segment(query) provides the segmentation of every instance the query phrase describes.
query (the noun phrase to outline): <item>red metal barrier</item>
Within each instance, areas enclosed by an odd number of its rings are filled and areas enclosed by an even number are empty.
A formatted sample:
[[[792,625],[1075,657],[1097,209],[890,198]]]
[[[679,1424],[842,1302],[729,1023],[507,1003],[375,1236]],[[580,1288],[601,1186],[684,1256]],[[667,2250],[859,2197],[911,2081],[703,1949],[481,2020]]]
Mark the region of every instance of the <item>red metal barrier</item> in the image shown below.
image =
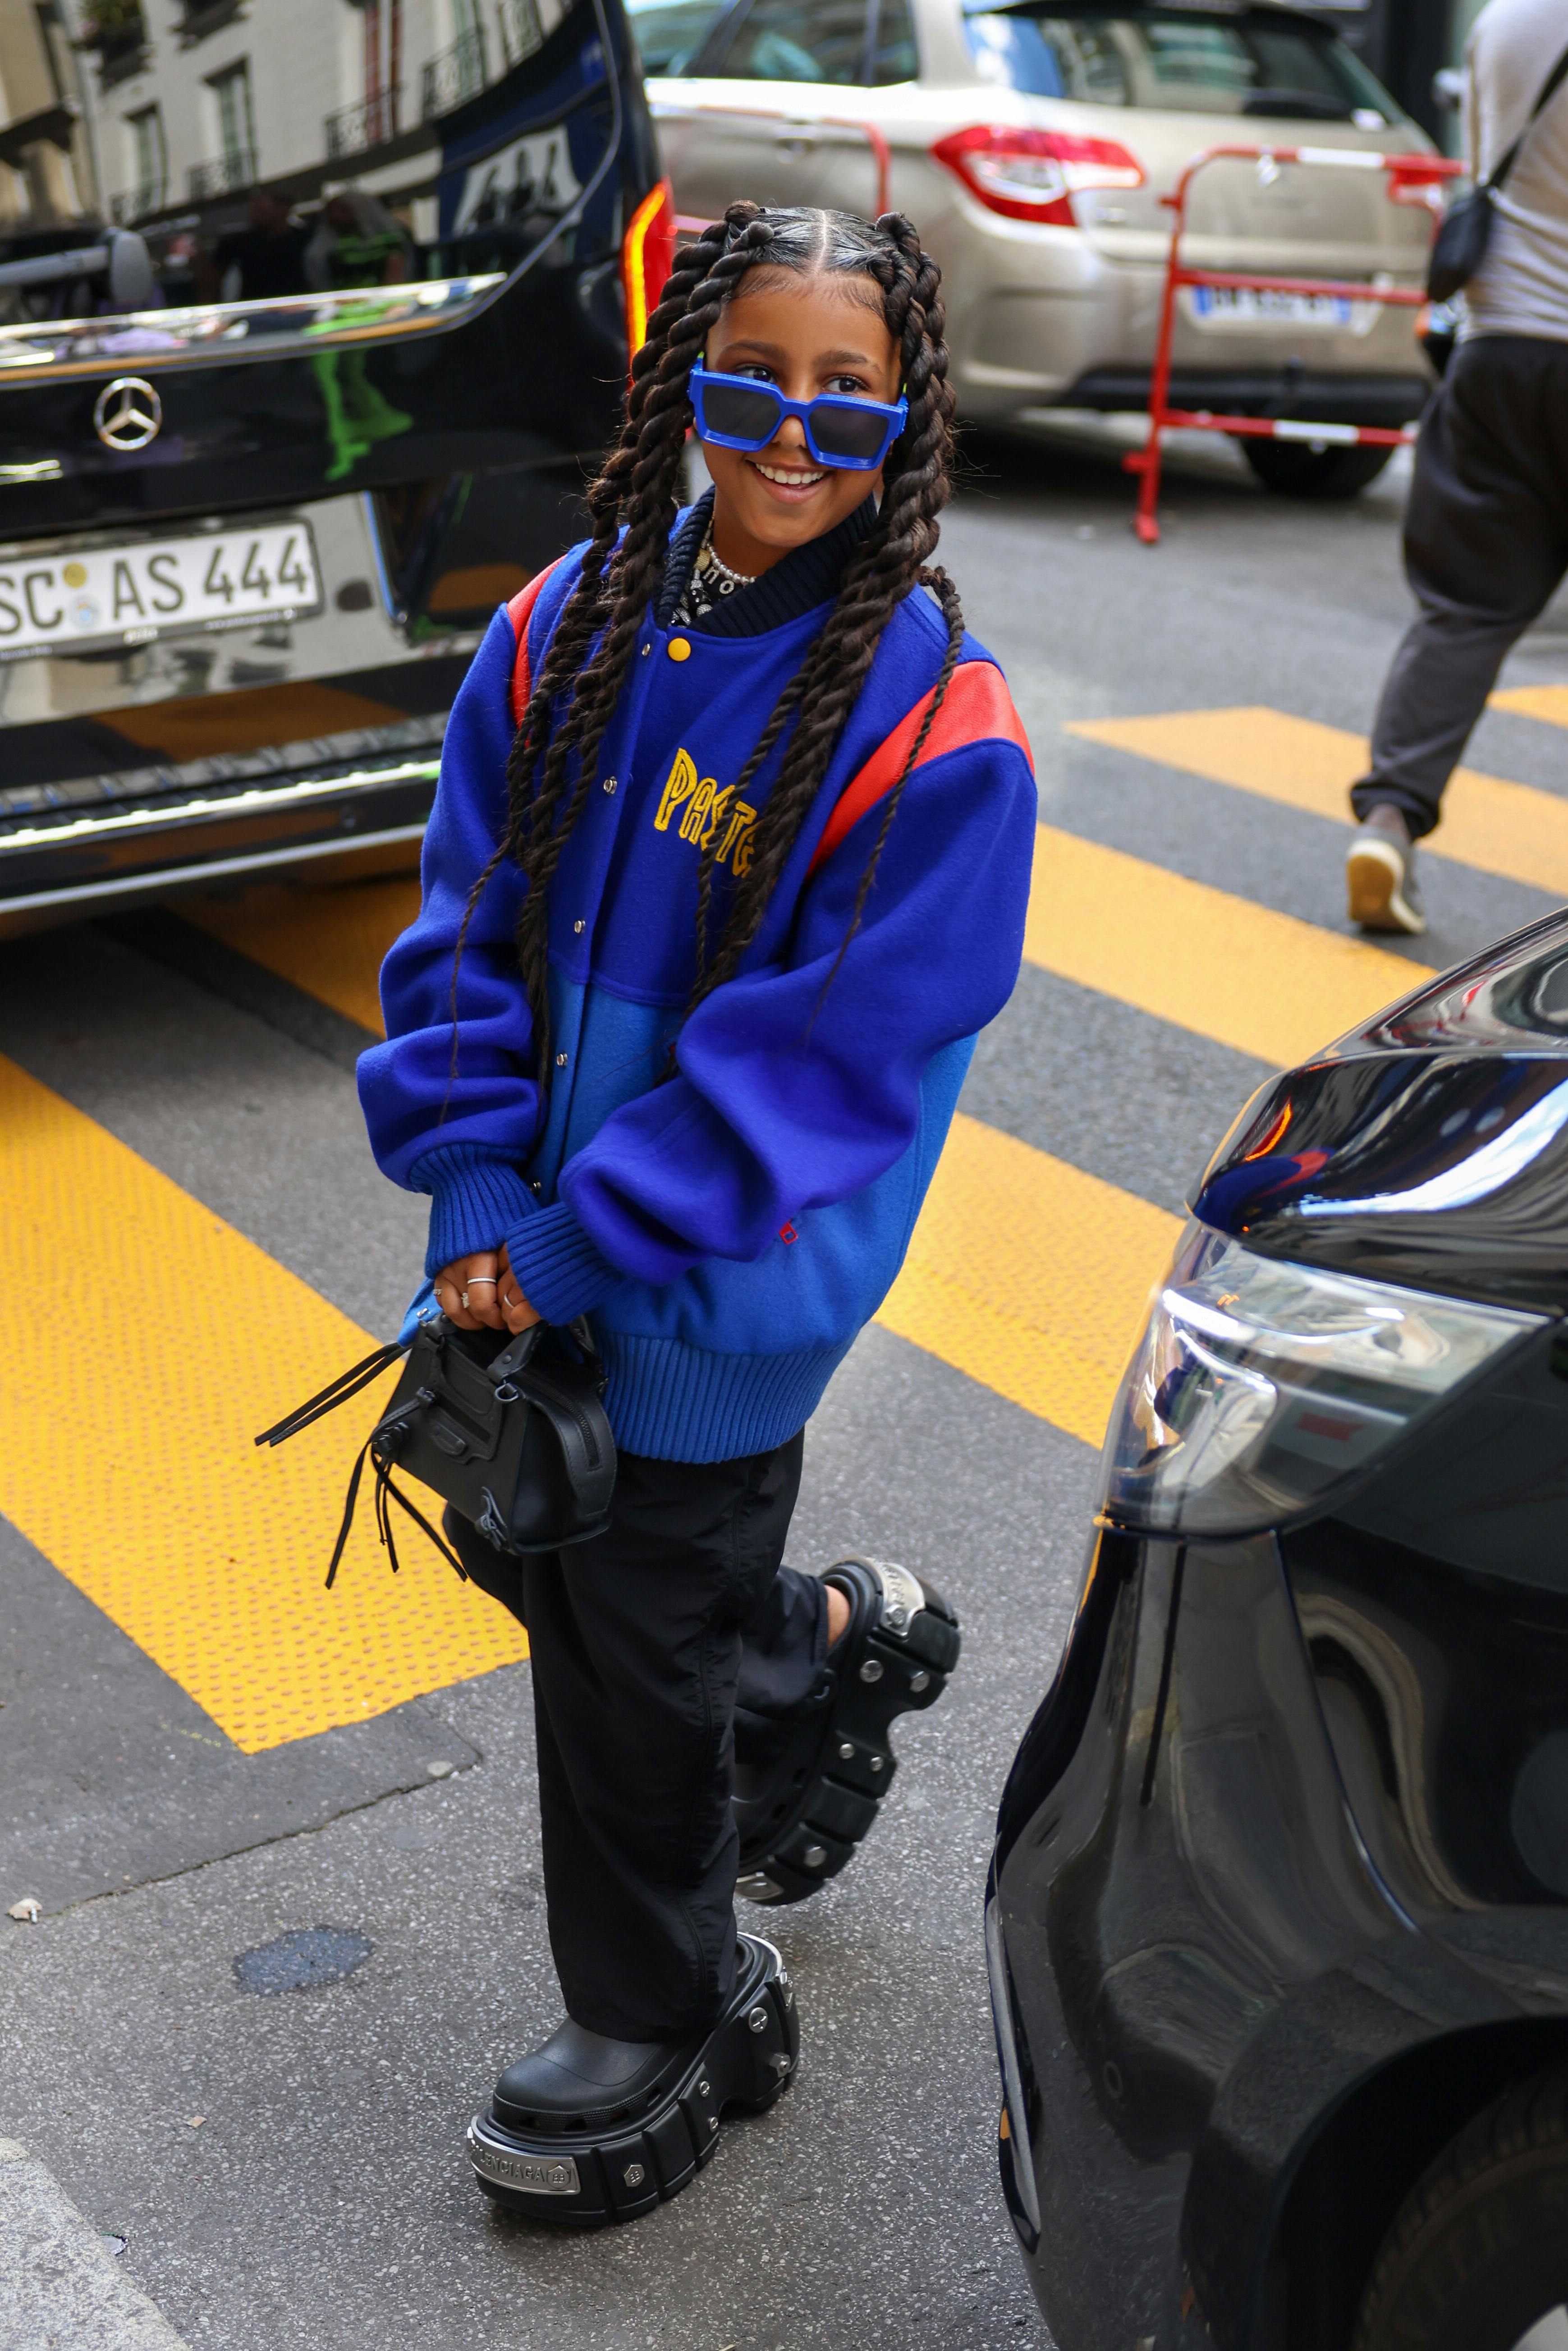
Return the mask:
[[[885,135],[876,124],[857,119],[834,117],[805,117],[781,110],[725,105],[673,105],[661,101],[652,108],[655,120],[670,118],[685,119],[735,118],[779,121],[795,127],[805,136],[819,129],[848,131],[862,137],[870,147],[876,169],[875,214],[880,214],[890,210],[891,151]],[[675,223],[680,235],[698,235],[708,223],[681,214]]]
[[[1149,434],[1144,448],[1124,458],[1125,468],[1143,476],[1133,526],[1143,543],[1155,545],[1160,538],[1157,515],[1164,430],[1182,428],[1331,445],[1399,445],[1415,439],[1414,430],[1226,414],[1173,408],[1168,402],[1177,293],[1185,287],[1276,292],[1418,308],[1428,298],[1421,289],[1375,287],[1366,282],[1190,268],[1180,260],[1189,189],[1197,172],[1218,159],[1254,161],[1267,173],[1287,166],[1386,172],[1393,201],[1427,204],[1439,217],[1441,183],[1466,171],[1457,160],[1424,154],[1386,154],[1350,149],[1221,145],[1202,152],[1187,162],[1173,193],[1159,200],[1174,215],[1148,404]]]

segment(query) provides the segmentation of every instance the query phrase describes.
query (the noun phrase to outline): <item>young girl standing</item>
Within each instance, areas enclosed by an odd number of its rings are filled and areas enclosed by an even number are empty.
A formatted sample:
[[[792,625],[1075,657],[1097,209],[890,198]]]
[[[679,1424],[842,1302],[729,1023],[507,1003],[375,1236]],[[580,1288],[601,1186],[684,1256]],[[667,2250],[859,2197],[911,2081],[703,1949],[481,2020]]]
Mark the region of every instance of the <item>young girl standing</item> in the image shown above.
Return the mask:
[[[535,1695],[545,1886],[566,2022],[504,2074],[468,2141],[483,2187],[549,2220],[628,2218],[683,2186],[711,2148],[726,2101],[757,2107],[781,2089],[795,2060],[794,1999],[770,1945],[735,1929],[732,1891],[795,1900],[847,1860],[887,1784],[892,1717],[936,1697],[957,1654],[956,1625],[939,1595],[901,1569],[849,1560],[818,1579],[780,1568],[808,1417],[900,1267],[978,1030],[1003,1007],[1019,971],[1035,814],[1028,747],[997,666],[970,638],[947,575],[925,570],[948,491],[951,413],[937,272],[908,221],[737,204],[681,256],[633,364],[625,430],[589,496],[593,534],[497,614],[454,707],[423,858],[423,907],[382,974],[388,1040],[361,1061],[361,1094],[376,1156],[389,1176],[433,1197],[427,1270],[439,1307],[464,1329],[591,1322],[621,1460],[610,1531],[559,1554],[505,1554],[448,1518],[469,1573],[528,1625]],[[675,496],[688,428],[702,440],[714,489],[683,516]]]

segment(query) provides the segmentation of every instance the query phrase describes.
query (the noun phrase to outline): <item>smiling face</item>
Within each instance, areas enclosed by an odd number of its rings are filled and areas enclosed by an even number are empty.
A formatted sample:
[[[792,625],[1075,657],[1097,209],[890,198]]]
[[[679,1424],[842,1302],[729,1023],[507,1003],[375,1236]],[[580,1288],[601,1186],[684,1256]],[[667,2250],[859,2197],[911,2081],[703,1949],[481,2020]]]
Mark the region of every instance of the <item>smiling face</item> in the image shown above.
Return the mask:
[[[883,319],[881,288],[868,277],[812,275],[756,267],[709,336],[704,362],[711,371],[747,376],[774,384],[789,399],[804,402],[826,392],[893,404],[900,395],[900,354]],[[793,549],[830,531],[882,486],[882,473],[821,466],[811,457],[800,421],[790,417],[767,448],[752,455],[704,443],[703,455],[715,485],[714,548],[722,563],[748,576],[759,574]]]

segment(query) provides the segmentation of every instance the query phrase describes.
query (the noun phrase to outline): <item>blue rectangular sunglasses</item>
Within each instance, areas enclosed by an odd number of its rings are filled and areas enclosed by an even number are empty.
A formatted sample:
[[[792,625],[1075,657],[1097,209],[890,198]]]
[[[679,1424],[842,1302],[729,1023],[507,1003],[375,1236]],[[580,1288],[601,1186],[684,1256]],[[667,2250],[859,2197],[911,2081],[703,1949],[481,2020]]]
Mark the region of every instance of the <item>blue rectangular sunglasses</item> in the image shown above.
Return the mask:
[[[909,403],[903,396],[894,405],[852,396],[823,393],[805,402],[788,400],[774,385],[756,379],[707,371],[699,361],[690,369],[689,386],[698,438],[745,454],[757,454],[770,444],[789,417],[800,420],[809,451],[817,463],[830,468],[877,470],[906,422]]]

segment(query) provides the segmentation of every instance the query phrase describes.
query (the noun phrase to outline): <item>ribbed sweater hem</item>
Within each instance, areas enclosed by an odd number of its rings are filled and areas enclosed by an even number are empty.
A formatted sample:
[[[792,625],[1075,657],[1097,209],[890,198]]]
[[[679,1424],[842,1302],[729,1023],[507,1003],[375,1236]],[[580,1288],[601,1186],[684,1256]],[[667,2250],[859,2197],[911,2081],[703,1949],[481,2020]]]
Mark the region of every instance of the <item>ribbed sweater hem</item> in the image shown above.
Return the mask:
[[[509,1263],[525,1297],[548,1323],[564,1324],[604,1301],[627,1278],[603,1256],[566,1201],[557,1201],[507,1232]]]
[[[770,1450],[795,1436],[810,1416],[852,1343],[771,1356],[728,1355],[692,1346],[684,1341],[609,1331],[599,1333],[609,1380],[605,1403],[618,1445],[626,1453],[689,1463],[723,1462]]]
[[[409,1171],[410,1188],[429,1191],[433,1199],[424,1271],[430,1276],[460,1259],[483,1251],[497,1250],[507,1233],[538,1212],[538,1203],[517,1165],[472,1144],[446,1144],[423,1155]]]

